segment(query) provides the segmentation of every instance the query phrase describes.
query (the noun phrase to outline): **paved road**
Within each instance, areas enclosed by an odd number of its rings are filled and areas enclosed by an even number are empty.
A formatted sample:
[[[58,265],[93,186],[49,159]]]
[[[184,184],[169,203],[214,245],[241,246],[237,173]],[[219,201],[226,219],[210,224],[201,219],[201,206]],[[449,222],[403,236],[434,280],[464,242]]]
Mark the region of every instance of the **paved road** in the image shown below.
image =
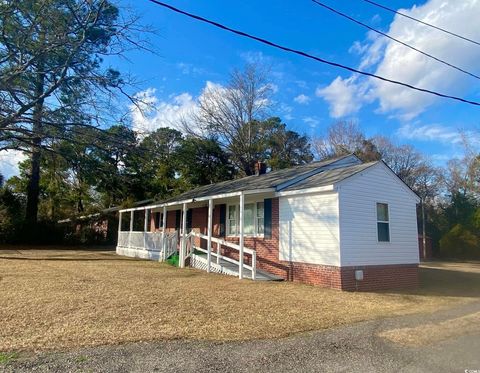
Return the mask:
[[[388,341],[378,336],[381,331],[421,325],[428,322],[437,322],[462,316],[480,311],[480,301],[470,304],[428,315],[407,316],[360,323],[354,325],[299,335],[283,339],[228,343],[194,342],[178,341],[139,343],[83,349],[65,353],[45,353],[24,357],[2,368],[9,372],[30,371],[45,372],[89,372],[285,372],[463,372],[467,369],[480,373],[480,334],[471,334],[466,331],[463,335],[416,348],[402,346]]]

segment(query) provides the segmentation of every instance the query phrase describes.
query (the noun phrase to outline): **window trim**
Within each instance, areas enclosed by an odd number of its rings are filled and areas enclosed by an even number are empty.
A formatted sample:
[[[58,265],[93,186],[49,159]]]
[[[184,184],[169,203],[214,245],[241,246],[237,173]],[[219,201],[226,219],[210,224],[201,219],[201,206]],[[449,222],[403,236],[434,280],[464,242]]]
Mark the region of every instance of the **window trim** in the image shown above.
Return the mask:
[[[226,228],[226,237],[233,238],[239,238],[239,225],[240,221],[239,217],[240,213],[240,203],[226,203],[226,223],[225,221]],[[264,200],[245,201],[244,205],[253,204],[254,206],[253,212],[254,228],[254,233],[250,234],[244,233],[244,237],[264,238],[264,233],[258,233],[258,222],[259,218],[257,215],[258,207],[258,203],[264,203]],[[230,234],[230,223],[229,212],[230,206],[236,206],[235,210],[235,220],[237,228],[237,232],[234,234]],[[265,217],[265,204],[264,206],[264,215]],[[263,220],[266,218],[263,216]]]
[[[391,222],[390,205],[388,202],[382,201],[376,201],[374,206],[375,210],[376,226],[376,235],[377,243],[380,244],[389,244],[392,242],[391,231]],[[384,223],[388,224],[388,236],[389,240],[387,241],[380,241],[379,238],[378,223]],[[383,204],[387,206],[388,221],[379,220],[378,218],[378,214],[377,205],[379,204]]]

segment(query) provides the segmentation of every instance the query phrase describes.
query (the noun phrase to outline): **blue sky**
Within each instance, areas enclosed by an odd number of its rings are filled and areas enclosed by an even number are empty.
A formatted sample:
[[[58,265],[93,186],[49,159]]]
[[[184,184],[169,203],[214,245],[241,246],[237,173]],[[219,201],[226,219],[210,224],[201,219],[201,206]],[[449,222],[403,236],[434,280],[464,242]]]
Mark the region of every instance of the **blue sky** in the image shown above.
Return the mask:
[[[151,39],[158,56],[140,51],[128,53],[129,61],[113,60],[109,62],[124,72],[129,72],[143,82],[139,88],[157,107],[143,119],[151,129],[171,123],[182,111],[191,109],[207,84],[225,84],[232,69],[239,68],[252,59],[271,65],[271,74],[275,89],[273,114],[280,116],[291,129],[313,136],[322,134],[327,126],[338,120],[356,120],[369,137],[378,134],[391,136],[397,143],[411,143],[440,163],[449,157],[459,154],[460,143],[459,128],[473,139],[480,124],[479,108],[414,92],[386,84],[381,85],[366,78],[355,76],[348,72],[276,50],[173,13],[146,0],[120,0],[121,5],[130,7],[143,16],[143,22],[154,26],[159,33]],[[296,1],[246,0],[241,2],[176,0],[169,0],[172,5],[276,42],[331,60],[427,88],[480,101],[480,82],[403,47],[376,36],[361,27],[318,6],[309,0]],[[480,47],[470,44],[372,6],[360,0],[346,1],[323,0],[328,4],[358,19],[430,53],[480,75]],[[476,18],[480,11],[480,0],[466,0],[461,3],[453,0],[395,1],[383,2],[391,7],[480,41],[480,29]],[[134,121],[143,122],[137,112]]]

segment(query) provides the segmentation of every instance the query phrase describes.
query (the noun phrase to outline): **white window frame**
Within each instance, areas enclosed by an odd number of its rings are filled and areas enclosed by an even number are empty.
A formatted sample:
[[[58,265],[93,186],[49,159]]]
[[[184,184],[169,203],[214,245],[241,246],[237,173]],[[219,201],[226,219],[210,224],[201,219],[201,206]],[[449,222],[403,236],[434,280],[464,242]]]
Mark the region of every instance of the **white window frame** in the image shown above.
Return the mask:
[[[374,206],[375,210],[376,224],[376,239],[378,244],[387,244],[391,243],[392,239],[391,234],[391,222],[390,205],[388,202],[382,201],[376,201]],[[379,238],[378,223],[384,223],[388,224],[388,236],[389,240],[387,241],[380,241]],[[377,206],[378,204],[382,204],[387,206],[388,221],[386,221],[378,220],[378,213]]]
[[[227,236],[235,236],[238,234],[239,226],[239,205],[229,204],[228,206],[227,204],[226,223],[226,228]],[[230,222],[231,220],[235,220],[236,230],[237,231],[235,234],[231,234],[230,231]],[[234,218],[235,219],[230,219],[230,207],[235,207],[235,214]]]
[[[227,237],[239,237],[239,230],[240,218],[239,220],[240,207],[239,203],[231,203],[227,204],[226,221],[226,227]],[[252,204],[254,205],[253,215],[254,225],[254,234],[244,234],[244,237],[248,237],[263,238],[265,233],[258,233],[258,220],[260,219],[257,215],[258,203],[264,203],[263,211],[264,210],[263,222],[265,218],[265,207],[264,200],[258,200],[256,201],[249,201],[245,202],[245,205]],[[235,219],[237,230],[236,234],[230,234],[230,221],[229,214],[230,206],[236,206]]]

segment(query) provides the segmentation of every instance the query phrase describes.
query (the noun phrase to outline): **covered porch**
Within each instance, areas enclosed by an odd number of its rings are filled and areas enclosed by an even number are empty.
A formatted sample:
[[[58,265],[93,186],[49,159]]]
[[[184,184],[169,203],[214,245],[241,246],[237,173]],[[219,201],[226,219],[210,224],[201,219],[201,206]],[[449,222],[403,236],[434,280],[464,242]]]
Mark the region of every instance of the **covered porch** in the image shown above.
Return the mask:
[[[257,268],[257,251],[245,245],[245,237],[252,238],[252,231],[256,238],[271,234],[264,220],[269,218],[269,212],[265,213],[265,205],[274,195],[273,190],[258,190],[256,191],[245,191],[166,202],[147,206],[120,210],[117,249],[117,254],[153,260],[164,261],[177,254],[180,268],[189,266],[211,272],[257,280],[279,280],[283,278]]]

